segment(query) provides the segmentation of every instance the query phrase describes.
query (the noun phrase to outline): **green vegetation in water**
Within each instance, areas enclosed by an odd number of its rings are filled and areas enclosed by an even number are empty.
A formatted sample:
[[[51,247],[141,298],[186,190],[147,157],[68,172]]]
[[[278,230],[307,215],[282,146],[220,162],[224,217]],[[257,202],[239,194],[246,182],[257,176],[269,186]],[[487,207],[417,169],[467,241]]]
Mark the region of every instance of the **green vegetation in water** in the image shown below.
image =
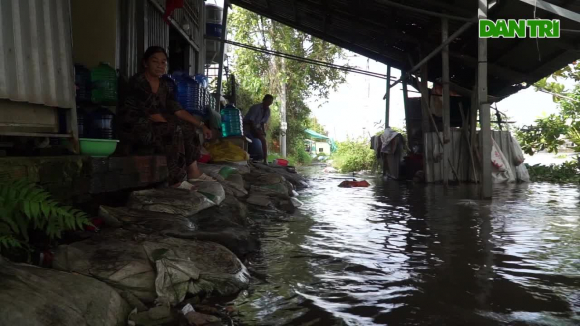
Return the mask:
[[[375,153],[370,147],[368,140],[364,139],[350,140],[338,143],[338,150],[330,157],[333,161],[333,167],[344,173],[361,171],[366,170],[372,170],[376,162]]]
[[[526,164],[531,182],[542,182],[565,183],[580,183],[580,173],[577,161],[569,161],[559,165],[542,165],[538,164],[534,165],[530,165]]]
[[[24,179],[0,184],[0,253],[14,249],[28,249],[29,233],[31,229],[43,231],[50,239],[60,238],[63,231],[81,229],[90,223],[85,213],[69,206],[62,206],[52,199],[47,191]]]

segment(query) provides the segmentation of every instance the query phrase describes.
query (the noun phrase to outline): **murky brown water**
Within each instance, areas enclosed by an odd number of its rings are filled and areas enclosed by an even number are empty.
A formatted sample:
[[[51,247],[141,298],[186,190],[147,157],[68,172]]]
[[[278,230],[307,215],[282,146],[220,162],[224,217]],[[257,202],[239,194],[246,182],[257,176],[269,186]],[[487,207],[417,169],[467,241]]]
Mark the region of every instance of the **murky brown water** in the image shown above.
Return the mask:
[[[494,202],[477,202],[474,187],[458,186],[447,190],[442,186],[415,186],[405,183],[374,181],[372,187],[365,189],[344,189],[336,187],[340,180],[323,177],[312,182],[312,187],[300,195],[305,204],[302,212],[288,220],[274,217],[262,218],[262,254],[249,265],[255,270],[268,276],[263,280],[256,280],[249,291],[236,300],[244,324],[253,325],[580,325],[580,191],[578,187],[543,184],[515,185],[496,189]]]

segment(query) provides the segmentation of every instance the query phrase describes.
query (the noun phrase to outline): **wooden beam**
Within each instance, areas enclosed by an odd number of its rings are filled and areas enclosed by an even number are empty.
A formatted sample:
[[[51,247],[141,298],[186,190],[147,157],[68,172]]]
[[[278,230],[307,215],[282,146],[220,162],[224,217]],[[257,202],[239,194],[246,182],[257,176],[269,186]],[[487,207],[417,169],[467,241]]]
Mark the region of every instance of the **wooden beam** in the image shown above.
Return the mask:
[[[439,46],[412,68],[409,70],[408,75],[416,71],[428,62],[428,61],[434,57],[453,41],[455,39],[458,37],[470,27],[473,25],[473,22],[467,22],[460,28],[455,32],[444,42]],[[392,87],[401,82],[405,76],[401,76],[401,78],[389,86]]]
[[[532,81],[535,77],[521,73],[509,68],[496,64],[488,63],[488,71],[494,75],[498,77],[502,78],[506,80],[512,80],[517,79],[526,82]],[[460,53],[450,52],[450,57],[454,58],[471,67],[476,68],[478,67],[478,59]]]
[[[561,17],[578,22],[580,22],[580,14],[572,11],[550,3],[543,0],[520,0],[520,1],[544,10],[555,14]]]
[[[442,81],[443,93],[442,102],[443,108],[442,112],[443,116],[443,138],[444,142],[443,155],[443,182],[445,186],[448,186],[449,174],[449,163],[448,163],[450,156],[450,146],[446,145],[450,142],[450,88],[449,81],[450,83],[449,68],[449,47],[448,45],[443,48],[442,55]],[[443,44],[448,38],[448,18],[442,18],[441,23],[441,35]]]
[[[463,17],[454,15],[450,15],[437,12],[409,6],[396,2],[388,0],[374,0],[377,2],[384,5],[408,11],[415,12],[434,17],[444,18],[462,21],[468,22],[473,21],[476,19],[469,17]]]
[[[478,43],[478,93],[480,112],[482,155],[482,189],[481,196],[485,199],[490,199],[492,195],[491,154],[491,135],[490,112],[490,104],[485,101],[488,95],[487,42],[487,38],[479,38]],[[487,0],[479,0],[479,6],[478,13],[479,19],[487,19]]]

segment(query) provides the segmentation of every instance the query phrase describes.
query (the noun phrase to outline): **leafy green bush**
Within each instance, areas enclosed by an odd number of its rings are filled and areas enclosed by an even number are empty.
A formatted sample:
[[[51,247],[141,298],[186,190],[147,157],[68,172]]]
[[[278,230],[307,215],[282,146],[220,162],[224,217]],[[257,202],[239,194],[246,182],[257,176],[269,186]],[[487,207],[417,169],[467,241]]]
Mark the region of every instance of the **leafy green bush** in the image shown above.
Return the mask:
[[[372,169],[375,162],[375,153],[370,147],[367,139],[349,140],[338,143],[338,149],[332,156],[333,162],[333,166],[340,171],[344,173],[353,172]]]
[[[38,230],[42,230],[50,239],[60,238],[63,231],[68,230],[81,229],[90,223],[85,213],[69,206],[61,206],[55,201],[50,198],[50,194],[29,181],[23,179],[6,183],[0,183],[0,249],[20,248],[27,245],[29,238],[28,233],[31,227]]]
[[[311,163],[312,162],[312,158],[309,153],[305,150],[304,146],[298,146],[295,150],[295,154],[293,154],[289,155],[289,161],[294,162],[299,165],[306,165]]]
[[[537,164],[531,166],[526,164],[531,181],[540,182],[570,183],[580,183],[580,172],[578,168],[578,164],[576,160],[566,162],[560,165],[555,165],[553,164],[548,166],[544,165]]]

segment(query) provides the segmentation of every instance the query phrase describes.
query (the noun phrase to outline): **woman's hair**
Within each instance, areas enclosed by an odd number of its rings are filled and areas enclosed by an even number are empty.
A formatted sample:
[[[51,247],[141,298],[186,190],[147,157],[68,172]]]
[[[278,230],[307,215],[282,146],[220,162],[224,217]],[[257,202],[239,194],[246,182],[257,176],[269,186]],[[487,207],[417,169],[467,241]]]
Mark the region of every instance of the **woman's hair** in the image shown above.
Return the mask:
[[[145,64],[149,58],[158,53],[163,53],[168,59],[168,55],[166,51],[163,47],[159,46],[150,46],[145,52],[141,61],[141,69],[145,71]]]

